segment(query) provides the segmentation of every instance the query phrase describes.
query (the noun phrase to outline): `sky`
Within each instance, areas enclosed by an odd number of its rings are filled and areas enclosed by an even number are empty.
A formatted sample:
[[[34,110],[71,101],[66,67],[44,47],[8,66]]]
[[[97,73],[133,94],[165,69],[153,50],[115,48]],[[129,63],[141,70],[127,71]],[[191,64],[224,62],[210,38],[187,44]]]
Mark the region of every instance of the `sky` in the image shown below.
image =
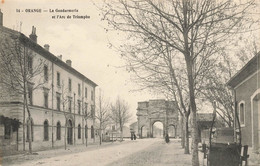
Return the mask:
[[[18,0],[0,0],[0,8],[4,15],[3,22],[4,26],[21,32],[27,36],[29,36],[32,30],[32,26],[36,26],[36,33],[38,37],[38,44],[42,46],[45,44],[50,44],[50,52],[57,56],[62,54],[62,60],[65,61],[68,59],[72,60],[72,67],[93,81],[98,85],[97,90],[102,89],[105,97],[109,99],[110,102],[114,102],[119,95],[124,100],[129,103],[129,108],[132,113],[133,117],[129,123],[137,121],[136,115],[137,102],[151,99],[162,99],[163,97],[157,94],[151,94],[147,92],[131,92],[137,88],[137,85],[131,81],[130,76],[126,69],[119,66],[124,66],[124,62],[120,57],[119,53],[109,47],[109,41],[116,43],[124,42],[124,38],[123,34],[116,32],[106,31],[107,23],[101,20],[100,12],[95,5],[102,6],[102,0]],[[55,12],[56,8],[60,10],[65,9],[77,10],[77,12],[66,13],[64,12]],[[73,15],[85,16],[89,17],[86,19],[77,19],[67,18],[68,15],[73,17]],[[29,11],[41,9],[41,13]],[[65,19],[60,17],[64,15]],[[99,95],[97,91],[96,96]]]
[[[90,0],[76,0],[72,1],[68,0],[16,0],[1,0],[0,8],[4,15],[3,22],[4,26],[21,32],[27,36],[29,36],[32,30],[32,26],[36,26],[36,33],[38,37],[37,41],[39,45],[50,44],[50,52],[57,56],[62,54],[62,60],[65,61],[68,59],[72,60],[72,67],[80,72],[93,81],[98,84],[97,89],[102,89],[105,97],[109,99],[110,102],[114,102],[118,96],[128,102],[129,108],[133,115],[131,122],[135,122],[137,119],[135,115],[138,101],[145,101],[150,99],[163,98],[158,96],[150,94],[147,92],[130,92],[138,86],[132,82],[131,83],[130,74],[123,68],[118,66],[124,66],[124,61],[121,59],[119,54],[108,46],[109,41],[123,42],[122,34],[118,34],[117,32],[105,32],[106,25],[105,21],[101,21],[100,12],[97,10],[96,5],[101,5],[101,0],[95,0],[95,4]],[[78,12],[69,13],[55,12],[56,9],[76,9]],[[69,15],[89,16],[89,19],[70,19],[66,17]],[[29,12],[35,9],[41,9],[41,13],[35,12]],[[65,16],[65,19],[57,18],[57,15]]]

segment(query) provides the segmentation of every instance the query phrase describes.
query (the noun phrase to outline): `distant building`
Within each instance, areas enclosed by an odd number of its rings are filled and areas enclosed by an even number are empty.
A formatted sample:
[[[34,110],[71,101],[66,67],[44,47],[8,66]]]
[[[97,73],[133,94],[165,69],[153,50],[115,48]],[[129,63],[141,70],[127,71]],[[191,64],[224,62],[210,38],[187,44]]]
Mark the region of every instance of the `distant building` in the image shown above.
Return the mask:
[[[120,127],[113,122],[111,121],[110,123],[105,130],[103,137],[103,141],[111,141],[120,140],[121,138],[121,134]],[[122,134],[123,138],[130,138],[131,136],[130,128],[126,126],[123,126],[123,132]]]
[[[42,73],[39,74],[35,80],[43,80],[41,88],[33,90],[36,85],[36,82],[32,82],[28,87],[29,109],[31,110],[32,124],[32,144],[33,150],[37,150],[55,147],[64,146],[65,141],[67,145],[76,144],[84,144],[87,138],[89,142],[93,142],[95,139],[94,129],[95,121],[95,88],[97,84],[73,68],[71,60],[67,60],[66,63],[62,61],[62,56],[56,56],[49,52],[49,45],[44,45],[44,48],[37,44],[36,28],[33,27],[32,33],[29,38],[19,32],[10,29],[3,26],[2,14],[0,11],[0,41],[16,39],[23,47],[23,50],[27,50],[32,53],[25,56],[29,59],[28,62],[29,69],[34,70],[34,67],[38,65],[38,60],[43,60]],[[23,95],[14,93],[16,91],[7,91],[5,86],[1,83],[0,88],[0,94],[6,94],[0,97],[0,133],[1,151],[16,150],[23,150],[23,142],[25,141],[25,148],[28,149],[28,118],[27,111],[23,112]],[[12,124],[20,124],[19,128]],[[67,133],[65,136],[65,129],[67,129]],[[85,115],[90,115],[87,119]],[[25,123],[23,123],[23,118],[25,118]],[[1,79],[3,79],[1,73],[0,74]],[[23,137],[23,133],[25,133],[25,137]]]
[[[260,152],[260,53],[259,53],[253,57],[238,73],[231,78],[227,84],[232,88],[234,93],[236,105],[237,114],[239,121],[235,118],[236,119],[234,124],[236,130],[238,130],[238,123],[240,123],[242,135],[242,144],[252,146],[254,150]]]

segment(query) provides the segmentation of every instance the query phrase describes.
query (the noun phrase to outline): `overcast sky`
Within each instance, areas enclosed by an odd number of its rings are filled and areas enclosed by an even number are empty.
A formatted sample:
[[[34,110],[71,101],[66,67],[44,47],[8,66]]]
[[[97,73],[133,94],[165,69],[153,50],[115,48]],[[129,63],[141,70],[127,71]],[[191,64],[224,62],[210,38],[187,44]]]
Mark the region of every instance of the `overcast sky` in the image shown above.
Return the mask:
[[[118,95],[119,96],[127,101],[134,116],[133,117],[132,122],[136,121],[136,115],[137,102],[161,97],[142,92],[143,93],[129,92],[135,88],[135,84],[130,82],[130,75],[122,68],[116,68],[115,66],[124,66],[124,61],[120,59],[120,54],[108,48],[108,40],[121,42],[122,38],[116,33],[107,33],[104,29],[106,26],[105,22],[102,22],[97,9],[90,0],[80,0],[75,1],[67,0],[24,0],[20,1],[16,0],[4,0],[4,3],[0,3],[0,8],[4,15],[4,26],[21,32],[28,36],[31,32],[33,26],[37,27],[36,33],[38,37],[38,44],[42,46],[45,44],[50,44],[50,52],[57,56],[58,55],[62,55],[63,62],[70,58],[72,61],[72,67],[79,71],[90,79],[98,84],[98,88],[102,89],[106,97],[110,98],[112,103]],[[52,19],[52,16],[58,17],[57,15],[67,16],[68,15],[87,15],[91,17],[88,19]],[[78,13],[62,13],[50,12],[51,9],[77,9]],[[35,13],[28,12],[28,9],[42,9],[41,13]],[[95,3],[100,4],[100,1],[95,0]],[[43,12],[43,10],[48,10],[48,12]],[[20,12],[16,11],[20,9]]]

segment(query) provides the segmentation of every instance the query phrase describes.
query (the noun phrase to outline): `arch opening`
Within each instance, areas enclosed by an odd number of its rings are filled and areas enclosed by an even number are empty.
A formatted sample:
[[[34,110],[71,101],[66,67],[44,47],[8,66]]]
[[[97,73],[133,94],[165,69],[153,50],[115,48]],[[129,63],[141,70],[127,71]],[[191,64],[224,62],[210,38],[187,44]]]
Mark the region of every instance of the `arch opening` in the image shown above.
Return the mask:
[[[172,125],[171,124],[168,128],[168,134],[170,138],[176,138],[176,126]]]
[[[164,126],[162,122],[161,121],[157,121],[153,123],[152,128],[152,137],[155,138],[163,138],[165,133],[164,132]]]
[[[68,121],[67,132],[68,130],[67,135],[67,143],[71,145],[72,145],[73,141],[73,130],[72,121],[70,118]]]

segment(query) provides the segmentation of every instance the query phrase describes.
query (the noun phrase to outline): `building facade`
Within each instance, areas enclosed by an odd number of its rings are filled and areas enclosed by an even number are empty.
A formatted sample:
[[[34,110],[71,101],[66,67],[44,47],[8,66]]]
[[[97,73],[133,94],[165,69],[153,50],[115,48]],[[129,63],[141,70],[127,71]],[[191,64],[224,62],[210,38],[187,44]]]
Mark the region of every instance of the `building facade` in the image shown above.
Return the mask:
[[[234,93],[236,105],[236,116],[234,125],[237,132],[239,129],[239,125],[241,128],[241,132],[242,144],[251,146],[254,150],[259,152],[260,144],[260,71],[260,53],[259,53],[253,57],[237,74],[233,76],[227,84],[231,87]]]
[[[138,126],[138,135],[140,138],[147,137],[152,138],[153,136],[153,132],[154,124],[157,122],[161,122],[163,125],[163,136],[164,136],[173,130],[175,132],[170,136],[174,137],[178,137],[180,135],[179,120],[179,113],[176,106],[176,102],[172,101],[167,101],[163,99],[159,99],[157,100],[151,100],[143,102],[138,102],[137,114]]]
[[[26,59],[23,66],[29,66],[23,68],[28,70],[28,74],[36,72],[33,70],[38,70],[34,77],[29,80],[26,85],[26,96],[27,100],[24,100],[24,95],[4,84],[0,84],[0,116],[4,119],[8,118],[21,124],[17,127],[6,121],[0,123],[0,134],[1,149],[6,150],[27,150],[29,137],[29,118],[27,109],[30,109],[31,118],[32,138],[32,150],[40,150],[49,148],[82,144],[95,141],[95,87],[98,85],[73,68],[71,60],[62,61],[62,56],[56,56],[49,52],[49,45],[47,44],[42,47],[37,43],[36,27],[33,27],[32,34],[28,37],[21,33],[4,27],[1,21],[0,28],[0,40],[5,42],[1,42],[1,56],[5,56],[9,52],[8,56],[15,57],[11,47],[15,47],[19,44],[19,49],[13,49],[16,51],[22,51],[23,53],[18,52],[17,55],[23,55]],[[28,108],[24,108],[24,101],[28,101]],[[0,74],[2,80],[9,74]],[[19,64],[14,64],[15,68],[19,68]],[[5,45],[9,42],[10,45]]]

